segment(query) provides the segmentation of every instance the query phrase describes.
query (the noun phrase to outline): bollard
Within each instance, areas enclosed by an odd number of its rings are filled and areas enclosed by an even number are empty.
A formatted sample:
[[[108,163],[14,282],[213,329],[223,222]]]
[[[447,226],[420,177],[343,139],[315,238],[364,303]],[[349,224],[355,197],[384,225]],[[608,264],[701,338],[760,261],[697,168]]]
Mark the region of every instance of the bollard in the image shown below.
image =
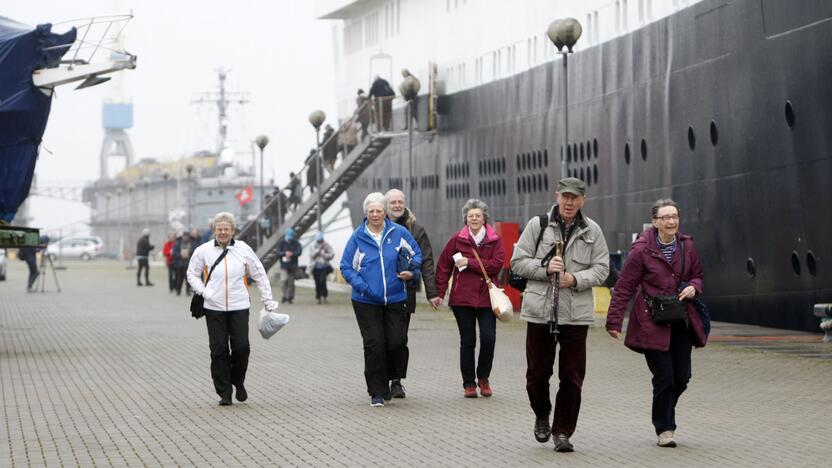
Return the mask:
[[[820,328],[826,332],[822,341],[827,343],[832,342],[832,304],[815,304],[814,309],[814,316],[821,318]]]

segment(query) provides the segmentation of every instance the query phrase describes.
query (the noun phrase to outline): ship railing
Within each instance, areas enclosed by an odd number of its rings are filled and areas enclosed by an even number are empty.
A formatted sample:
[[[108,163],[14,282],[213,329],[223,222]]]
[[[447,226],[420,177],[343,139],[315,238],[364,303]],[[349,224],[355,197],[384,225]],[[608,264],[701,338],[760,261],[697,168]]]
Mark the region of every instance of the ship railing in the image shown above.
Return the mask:
[[[321,142],[319,147],[312,151],[301,168],[293,172],[288,184],[282,188],[277,187],[271,195],[266,195],[263,209],[252,219],[246,223],[238,233],[237,238],[244,241],[256,251],[271,234],[279,229],[285,220],[308,198],[316,196],[315,191],[319,185],[317,173],[323,175],[322,182],[328,179],[359,144],[367,138],[373,138],[375,134],[371,101],[368,100],[358,107],[351,117],[342,122],[337,130]],[[316,170],[318,160],[323,161],[323,170]]]

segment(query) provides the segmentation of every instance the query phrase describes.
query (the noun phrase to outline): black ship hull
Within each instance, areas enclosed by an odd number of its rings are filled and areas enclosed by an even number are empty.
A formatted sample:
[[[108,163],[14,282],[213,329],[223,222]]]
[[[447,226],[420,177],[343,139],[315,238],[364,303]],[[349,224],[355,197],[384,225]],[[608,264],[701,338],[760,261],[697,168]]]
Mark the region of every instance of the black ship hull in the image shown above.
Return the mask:
[[[832,2],[769,0],[715,0],[702,2],[629,34],[575,54],[569,58],[569,173],[583,179],[589,184],[585,214],[601,223],[611,252],[624,251],[649,220],[649,207],[658,198],[670,197],[681,204],[682,231],[693,235],[705,267],[705,295],[714,319],[783,328],[817,331],[818,322],[811,312],[814,303],[832,302],[832,248],[832,86]],[[415,181],[410,204],[430,235],[436,251],[462,223],[461,207],[467,198],[479,198],[489,204],[492,221],[524,222],[551,207],[556,180],[561,177],[562,127],[562,63],[557,61],[514,76],[440,98],[441,127],[435,136],[418,135],[413,142],[413,174]],[[362,220],[361,203],[367,192],[401,188],[408,166],[408,138],[396,139],[379,159],[348,191],[354,225]]]

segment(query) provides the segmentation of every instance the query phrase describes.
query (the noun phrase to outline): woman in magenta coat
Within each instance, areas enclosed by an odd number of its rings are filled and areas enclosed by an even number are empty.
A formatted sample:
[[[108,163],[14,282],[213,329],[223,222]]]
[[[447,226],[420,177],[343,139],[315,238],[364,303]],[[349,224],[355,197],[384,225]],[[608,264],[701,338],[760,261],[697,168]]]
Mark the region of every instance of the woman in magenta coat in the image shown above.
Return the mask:
[[[700,260],[691,236],[679,232],[679,206],[670,199],[660,199],[652,207],[653,228],[646,230],[632,245],[627,260],[615,285],[607,317],[606,329],[613,338],[619,339],[624,315],[630,300],[634,299],[624,343],[627,347],[644,355],[653,377],[652,421],[661,447],[675,447],[674,433],[676,429],[675,408],[680,396],[685,390],[691,376],[691,348],[705,346],[707,339],[703,323],[696,309],[690,301],[703,292],[703,275]],[[666,296],[675,295],[687,304],[686,320],[671,324],[654,324],[645,297]]]
[[[463,379],[464,394],[465,398],[477,398],[477,385],[483,397],[489,397],[493,394],[489,381],[496,339],[496,318],[491,307],[487,283],[484,279],[481,266],[474,254],[475,248],[490,279],[495,282],[506,258],[501,239],[488,223],[488,206],[480,200],[470,198],[462,208],[465,226],[448,241],[437,262],[436,282],[440,299],[444,299],[448,288],[449,278],[453,280],[448,303],[454,313],[460,333],[460,367]],[[476,345],[476,330],[478,322],[480,331],[480,351],[475,370],[474,352]]]

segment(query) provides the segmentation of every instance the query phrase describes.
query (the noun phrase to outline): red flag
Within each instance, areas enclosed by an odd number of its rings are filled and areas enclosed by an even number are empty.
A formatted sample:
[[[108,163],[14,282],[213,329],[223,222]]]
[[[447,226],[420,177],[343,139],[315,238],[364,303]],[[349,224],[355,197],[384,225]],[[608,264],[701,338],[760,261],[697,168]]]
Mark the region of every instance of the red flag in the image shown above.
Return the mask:
[[[250,185],[235,193],[235,197],[241,206],[242,206],[253,201],[253,187]]]

